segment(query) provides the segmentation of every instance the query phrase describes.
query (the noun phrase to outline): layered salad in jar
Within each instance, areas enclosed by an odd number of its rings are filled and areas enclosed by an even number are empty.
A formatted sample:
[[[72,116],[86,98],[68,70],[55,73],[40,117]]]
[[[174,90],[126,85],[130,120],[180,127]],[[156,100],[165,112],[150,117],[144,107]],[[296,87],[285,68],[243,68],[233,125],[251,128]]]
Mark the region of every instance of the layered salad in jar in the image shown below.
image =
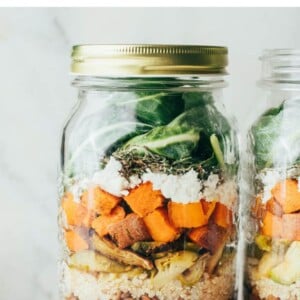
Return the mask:
[[[288,300],[300,299],[300,138],[299,131],[300,102],[298,98],[282,102],[280,106],[271,109],[264,113],[251,129],[253,151],[255,156],[256,175],[255,180],[256,193],[254,203],[251,208],[251,212],[254,228],[253,240],[248,249],[247,267],[248,271],[248,281],[253,299]]]
[[[236,150],[234,135],[228,122],[214,105],[214,100],[210,92],[135,91],[134,92],[102,94],[97,107],[94,112],[79,118],[73,129],[75,138],[70,135],[65,158],[59,221],[61,229],[60,237],[63,245],[63,257],[60,264],[62,277],[61,299],[84,300],[119,300],[123,299],[158,300],[168,300],[231,299],[234,288],[234,266],[236,247],[236,233],[235,218],[237,199],[236,172]]]

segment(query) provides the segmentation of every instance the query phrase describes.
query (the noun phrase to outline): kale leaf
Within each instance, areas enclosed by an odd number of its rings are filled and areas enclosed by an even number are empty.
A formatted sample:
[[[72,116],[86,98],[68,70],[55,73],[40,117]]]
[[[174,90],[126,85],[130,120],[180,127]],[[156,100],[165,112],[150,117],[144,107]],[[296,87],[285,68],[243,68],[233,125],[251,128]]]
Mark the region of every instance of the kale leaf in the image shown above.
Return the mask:
[[[221,134],[229,132],[230,126],[228,122],[214,106],[209,104],[197,106],[187,110],[172,121],[168,126],[185,126],[194,128],[204,132],[208,136],[215,134]]]
[[[295,164],[300,163],[300,123],[299,119],[300,115],[300,99],[291,99],[287,101],[284,101],[277,107],[268,110],[260,117],[252,127],[250,131],[250,136],[255,157],[256,168],[260,170],[264,168],[274,167],[285,168],[293,166]]]
[[[184,102],[180,94],[176,93],[164,92],[157,92],[141,91],[137,93],[138,97],[136,100],[136,116],[137,120],[150,125],[155,126],[159,126],[168,124],[171,121],[177,116],[183,112],[184,108]]]
[[[144,154],[149,151],[174,160],[178,160],[190,157],[192,151],[196,148],[200,138],[199,132],[195,129],[191,127],[181,126],[163,126],[157,127],[146,133],[142,135],[137,136],[130,140],[124,145],[124,149]]]
[[[198,158],[199,161],[205,161],[216,164],[217,163],[224,168],[224,158],[217,134],[221,136],[222,130],[230,130],[229,125],[225,119],[212,104],[203,104],[191,108],[181,114],[171,121],[168,125],[156,127],[150,131],[142,135],[134,137],[125,144],[123,148],[129,151],[134,151],[143,154],[148,151],[161,155],[170,159],[179,160],[187,158]]]
[[[187,92],[183,93],[182,97],[184,101],[185,106],[185,110],[189,110],[191,108],[196,107],[207,104],[212,104],[213,102],[213,97],[211,92]]]

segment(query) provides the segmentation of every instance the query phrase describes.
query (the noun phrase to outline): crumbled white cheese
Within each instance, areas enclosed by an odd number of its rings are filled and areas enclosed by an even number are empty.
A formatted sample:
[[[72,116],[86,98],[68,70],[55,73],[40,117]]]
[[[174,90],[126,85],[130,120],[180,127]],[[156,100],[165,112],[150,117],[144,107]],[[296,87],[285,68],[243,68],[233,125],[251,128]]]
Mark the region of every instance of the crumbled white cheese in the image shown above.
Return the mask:
[[[201,199],[205,199],[207,201],[218,201],[229,207],[233,207],[237,199],[237,186],[234,180],[227,181],[218,186],[219,180],[219,176],[215,174],[211,174],[206,181],[201,181],[198,179],[197,172],[192,170],[182,175],[169,175],[161,173],[153,173],[149,171],[142,176],[143,182],[150,181],[153,185],[154,190],[160,190],[164,197],[170,199],[174,202],[186,204],[188,203],[197,202]]]
[[[233,209],[236,203],[238,195],[237,194],[237,185],[235,181],[236,180],[230,180],[226,181],[222,184],[218,186],[218,187],[216,190],[217,200],[228,207],[229,208]]]
[[[142,183],[142,181],[137,175],[133,175],[131,176],[130,176],[129,180],[129,184],[128,188],[131,189],[135,188],[137,186]]]
[[[181,203],[185,203],[198,202],[200,198],[199,197],[202,187],[202,183],[198,180],[197,174],[194,170],[190,170],[190,171],[182,175],[170,175],[159,173],[153,173],[149,171],[142,176],[143,182],[150,181],[153,185],[154,190],[160,190],[164,197],[170,199],[175,202]]]
[[[211,174],[207,179],[207,180],[203,182],[204,190],[201,198],[203,198],[207,201],[210,201],[217,200],[216,198],[216,194],[217,186],[219,182],[219,176],[215,174]]]
[[[237,199],[237,184],[235,180],[234,179],[225,181],[224,183],[220,184],[219,183],[219,176],[215,174],[211,174],[206,181],[203,182],[203,184],[204,188],[202,193],[201,198],[204,199],[209,202],[213,201],[217,201],[225,205],[229,208],[233,209],[236,203]]]
[[[280,181],[284,179],[285,175],[280,172],[276,170],[267,170],[267,171],[259,175],[258,174],[258,179],[262,182],[263,186],[263,192],[262,199],[262,203],[266,203],[272,196],[271,191],[274,186]]]
[[[109,161],[103,170],[100,171],[95,173],[92,180],[94,184],[98,185],[104,190],[113,195],[120,197],[120,196],[128,194],[127,190],[130,185],[130,184],[127,179],[122,176],[121,177],[120,171],[122,170],[122,166],[120,162],[115,159],[116,158],[111,157]]]

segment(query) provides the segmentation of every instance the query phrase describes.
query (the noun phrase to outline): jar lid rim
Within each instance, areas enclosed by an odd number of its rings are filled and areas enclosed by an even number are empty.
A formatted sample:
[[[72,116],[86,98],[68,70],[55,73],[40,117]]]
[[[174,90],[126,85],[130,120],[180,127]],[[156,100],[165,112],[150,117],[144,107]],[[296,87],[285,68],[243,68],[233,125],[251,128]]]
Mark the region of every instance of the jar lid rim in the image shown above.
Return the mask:
[[[157,75],[198,74],[226,74],[226,67],[228,64],[228,51],[227,47],[219,46],[185,45],[131,44],[87,44],[83,45],[75,45],[72,49],[72,60],[71,71],[73,74],[88,75],[104,75],[108,76],[127,75]]]

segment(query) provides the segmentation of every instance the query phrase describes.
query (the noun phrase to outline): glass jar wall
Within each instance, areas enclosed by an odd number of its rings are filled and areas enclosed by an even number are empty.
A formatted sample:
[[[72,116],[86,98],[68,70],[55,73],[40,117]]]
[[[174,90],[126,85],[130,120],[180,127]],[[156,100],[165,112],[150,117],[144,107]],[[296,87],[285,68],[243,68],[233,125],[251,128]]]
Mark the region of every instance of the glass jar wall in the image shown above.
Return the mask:
[[[61,263],[61,299],[93,300],[120,299],[149,299],[170,300],[229,299],[233,297],[235,272],[237,191],[236,179],[238,160],[234,130],[222,104],[222,90],[225,85],[223,77],[227,59],[227,49],[219,47],[183,46],[81,46],[74,49],[73,59],[74,85],[78,90],[78,104],[63,133],[61,158],[62,182],[59,209],[60,236],[63,252]]]
[[[260,83],[264,89],[268,108],[257,120],[251,128],[249,136],[250,148],[253,159],[250,169],[253,179],[253,195],[249,215],[250,215],[251,229],[248,233],[247,270],[247,284],[256,299],[276,299],[287,300],[300,299],[300,165],[300,51],[292,50],[269,50],[262,55],[263,69],[263,77]]]

